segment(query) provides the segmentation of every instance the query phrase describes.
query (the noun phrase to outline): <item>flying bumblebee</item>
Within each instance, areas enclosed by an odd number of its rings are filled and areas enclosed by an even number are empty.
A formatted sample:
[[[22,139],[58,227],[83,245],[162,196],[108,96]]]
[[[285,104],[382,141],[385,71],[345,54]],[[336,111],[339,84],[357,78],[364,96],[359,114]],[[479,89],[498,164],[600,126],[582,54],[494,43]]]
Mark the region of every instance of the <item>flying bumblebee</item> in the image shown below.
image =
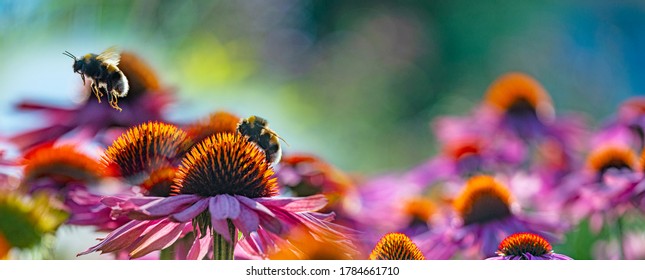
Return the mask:
[[[268,127],[268,122],[263,118],[256,116],[251,116],[251,117],[241,120],[237,127],[237,131],[241,134],[246,136],[249,140],[257,144],[265,153],[267,160],[272,166],[280,161],[282,153],[279,140],[285,141],[281,137]]]
[[[90,53],[78,58],[66,50],[63,54],[68,56],[74,59],[73,69],[75,73],[80,74],[85,86],[85,76],[92,79],[91,90],[96,96],[100,104],[101,98],[105,93],[108,97],[108,101],[111,107],[122,112],[122,110],[118,105],[118,98],[127,96],[129,88],[128,80],[121,70],[117,67],[120,59],[120,55],[115,48],[110,48],[99,54]]]

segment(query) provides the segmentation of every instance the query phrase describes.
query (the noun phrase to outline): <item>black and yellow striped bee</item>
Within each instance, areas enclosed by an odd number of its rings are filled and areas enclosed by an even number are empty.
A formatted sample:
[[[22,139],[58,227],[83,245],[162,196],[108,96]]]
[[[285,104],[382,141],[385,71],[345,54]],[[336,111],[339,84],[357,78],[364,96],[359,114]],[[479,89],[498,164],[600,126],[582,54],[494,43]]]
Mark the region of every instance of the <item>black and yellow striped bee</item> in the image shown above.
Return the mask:
[[[237,131],[241,134],[246,136],[249,140],[255,143],[265,152],[267,160],[272,166],[280,161],[282,153],[279,140],[284,140],[277,134],[273,130],[269,129],[267,120],[257,116],[251,116],[248,118],[241,120],[237,127]]]
[[[115,48],[110,48],[99,54],[90,53],[78,58],[66,51],[64,54],[74,59],[73,69],[75,73],[80,74],[84,85],[86,76],[92,80],[91,88],[96,97],[101,104],[101,98],[105,93],[108,97],[108,101],[111,107],[120,111],[122,110],[118,105],[118,98],[127,96],[129,88],[128,80],[121,70],[117,67],[121,57]]]

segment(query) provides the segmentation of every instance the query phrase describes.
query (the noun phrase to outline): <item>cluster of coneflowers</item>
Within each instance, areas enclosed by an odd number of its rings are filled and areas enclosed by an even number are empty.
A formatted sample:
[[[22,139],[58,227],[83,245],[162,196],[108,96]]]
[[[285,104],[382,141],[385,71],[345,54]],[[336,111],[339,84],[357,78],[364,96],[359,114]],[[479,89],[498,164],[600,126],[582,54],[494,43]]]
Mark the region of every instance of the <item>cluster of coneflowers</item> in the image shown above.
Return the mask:
[[[81,254],[111,254],[117,259],[363,259],[396,260],[450,259],[557,260],[572,258],[553,251],[552,243],[567,249],[564,234],[587,221],[595,233],[606,227],[614,229],[615,257],[608,253],[598,258],[643,258],[626,243],[631,234],[626,224],[630,218],[639,219],[645,206],[645,152],[645,98],[635,98],[622,104],[614,118],[596,130],[589,129],[580,115],[557,115],[549,96],[539,82],[524,73],[507,73],[492,83],[479,106],[465,116],[440,117],[432,122],[440,152],[412,169],[370,178],[349,175],[311,153],[295,153],[287,150],[278,163],[270,162],[264,148],[237,129],[243,118],[221,110],[193,123],[172,123],[163,114],[165,107],[173,102],[173,92],[160,83],[153,70],[133,54],[123,52],[119,66],[131,84],[128,96],[120,100],[121,112],[91,98],[73,108],[59,108],[29,101],[17,105],[20,110],[41,112],[45,126],[6,138],[21,152],[20,158],[8,160],[0,155],[0,165],[20,169],[18,178],[0,174],[0,258],[10,258],[10,250],[36,247],[44,235],[53,235],[61,225],[88,226],[105,235]]]

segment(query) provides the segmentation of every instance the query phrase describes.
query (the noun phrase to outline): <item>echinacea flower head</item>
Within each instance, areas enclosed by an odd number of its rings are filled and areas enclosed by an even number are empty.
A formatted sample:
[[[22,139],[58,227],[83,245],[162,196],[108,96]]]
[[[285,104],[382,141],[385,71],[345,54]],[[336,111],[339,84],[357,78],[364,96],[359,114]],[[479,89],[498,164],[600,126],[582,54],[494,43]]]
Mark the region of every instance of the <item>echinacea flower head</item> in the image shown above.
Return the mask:
[[[565,255],[554,253],[552,247],[548,241],[539,235],[532,233],[515,233],[505,238],[500,244],[497,251],[498,257],[487,258],[490,260],[571,260],[571,258]]]
[[[553,110],[550,97],[540,83],[532,77],[526,74],[517,72],[512,72],[503,75],[493,82],[486,93],[485,102],[507,116],[510,120],[514,119],[518,121],[510,123],[512,125],[519,125],[523,122],[527,122],[540,121],[552,117]],[[514,126],[515,129],[520,129],[520,126]]]
[[[274,176],[274,171],[266,164],[264,152],[258,148],[255,144],[239,134],[224,133],[206,139],[190,151],[183,160],[178,172],[177,184],[172,191],[176,194],[190,194],[208,197],[225,194],[243,196],[249,198],[270,197],[278,194],[277,180]]]
[[[319,157],[311,154],[303,153],[296,153],[283,156],[276,171],[278,181],[283,193],[298,197],[304,197],[319,194],[323,194],[330,201],[323,211],[330,210],[336,213],[340,219],[347,218],[350,213],[355,213],[359,207],[356,204],[358,192],[356,188],[354,180],[350,176]]]
[[[72,135],[84,138],[93,138],[98,135],[97,141],[108,144],[114,140],[113,134],[119,135],[125,129],[149,121],[164,120],[163,110],[172,101],[170,92],[160,84],[156,74],[151,67],[135,54],[128,52],[122,52],[120,57],[119,68],[128,79],[130,89],[126,97],[119,99],[119,105],[124,111],[118,111],[103,102],[99,104],[88,86],[83,88],[82,94],[87,97],[83,102],[72,108],[61,107],[29,101],[25,101],[18,104],[18,109],[24,111],[37,111],[45,114],[44,120],[49,120],[44,127],[20,133],[11,137],[11,141],[24,151],[28,150],[38,145],[66,136]]]
[[[16,193],[0,193],[0,243],[0,247],[5,248],[4,250],[0,248],[0,259],[6,257],[6,248],[16,248],[23,249],[31,248],[38,245],[42,239],[44,235],[54,233],[59,226],[66,220],[67,216],[65,212],[53,206],[49,196],[43,193],[38,193],[31,197],[20,195]]]
[[[512,199],[509,191],[492,177],[488,176],[476,176],[470,179],[460,195],[456,197],[453,203],[454,208],[462,219],[464,225],[476,224],[480,224],[499,219],[503,219],[512,215],[511,210],[511,205]]]
[[[21,184],[26,191],[31,192],[42,189],[49,189],[57,192],[64,189],[72,183],[89,184],[95,183],[101,179],[104,173],[103,168],[99,161],[80,151],[75,147],[71,145],[64,145],[62,146],[47,146],[38,148],[26,155],[24,162],[24,175]]]
[[[188,125],[185,128],[190,143],[187,147],[191,147],[212,135],[219,133],[235,133],[240,122],[241,118],[231,113],[224,111],[218,111],[209,115],[207,118]]]
[[[340,227],[332,224],[333,214],[316,213],[328,202],[322,195],[299,198],[277,198],[278,189],[274,172],[261,148],[240,134],[220,133],[209,137],[192,148],[185,156],[177,172],[177,177],[171,192],[175,195],[165,198],[134,199],[129,202],[137,207],[127,213],[134,220],[110,233],[102,242],[80,254],[85,254],[96,251],[109,252],[120,250],[127,250],[132,258],[138,258],[150,252],[170,247],[180,236],[186,226],[192,226],[195,232],[193,244],[187,258],[202,259],[209,251],[209,244],[212,245],[214,259],[232,259],[234,246],[238,241],[238,230],[244,238],[239,241],[240,246],[247,252],[266,258],[276,245],[291,228],[304,227],[314,238],[347,241],[342,235]]]
[[[623,212],[632,208],[632,200],[638,196],[639,191],[638,182],[642,176],[639,170],[639,162],[635,153],[628,145],[612,143],[597,147],[590,152],[587,158],[586,167],[579,171],[571,174],[559,186],[552,200],[561,206],[571,217],[575,221],[585,218],[589,218],[591,227],[596,232],[600,230],[604,224],[624,214]]]
[[[423,254],[407,235],[400,233],[389,233],[384,236],[381,239],[376,245],[369,257],[370,260],[426,260]]]
[[[501,241],[507,236],[516,232],[535,232],[552,239],[556,239],[556,234],[560,233],[567,225],[561,221],[545,215],[529,215],[523,212],[520,204],[512,194],[510,189],[501,181],[489,175],[479,175],[470,178],[466,183],[461,191],[453,200],[452,206],[454,213],[451,224],[440,232],[441,237],[435,239],[434,243],[424,244],[420,247],[427,256],[433,254],[432,249],[443,253],[445,252],[460,253],[462,258],[472,258],[477,259],[491,256]]]
[[[144,180],[149,179],[153,172],[163,169],[167,171],[179,162],[181,153],[186,144],[186,133],[182,130],[173,125],[159,122],[147,122],[131,128],[118,137],[106,151],[102,159],[105,166],[117,176],[123,177],[131,183],[137,185],[143,183]]]
[[[629,147],[612,145],[607,145],[594,150],[588,155],[587,162],[588,168],[593,172],[597,174],[599,180],[606,171],[613,168],[616,169],[624,169],[632,171],[636,169],[637,159],[636,155]]]

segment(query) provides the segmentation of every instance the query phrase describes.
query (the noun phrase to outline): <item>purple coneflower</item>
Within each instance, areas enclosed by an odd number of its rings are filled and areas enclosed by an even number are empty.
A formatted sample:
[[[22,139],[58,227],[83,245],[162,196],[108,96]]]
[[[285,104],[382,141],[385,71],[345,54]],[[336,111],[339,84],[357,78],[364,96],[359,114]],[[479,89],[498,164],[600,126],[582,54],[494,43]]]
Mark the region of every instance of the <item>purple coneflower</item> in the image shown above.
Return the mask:
[[[103,169],[99,161],[80,151],[75,146],[69,145],[63,145],[61,146],[47,146],[39,147],[25,155],[23,175],[21,183],[21,188],[30,193],[40,190],[48,190],[58,195],[65,195],[72,185],[85,187],[89,185],[95,184],[102,179],[104,174]]]
[[[128,129],[107,148],[101,160],[101,169],[107,170],[108,174],[126,182],[120,184],[120,189],[113,196],[112,201],[126,201],[132,199],[147,201],[148,197],[166,197],[170,195],[171,186],[174,182],[177,166],[180,160],[180,156],[186,145],[186,133],[173,125],[157,122],[148,122]],[[65,202],[71,213],[69,223],[77,225],[91,225],[96,226],[98,230],[113,230],[131,220],[124,215],[118,215],[136,206],[123,204],[106,205],[102,201],[106,194],[82,189],[76,189],[67,195]],[[118,207],[118,211],[114,211],[111,207]]]
[[[552,247],[548,241],[539,235],[531,233],[515,233],[505,238],[499,245],[497,252],[498,256],[489,258],[487,260],[571,260],[573,259],[565,255],[554,253]]]
[[[426,255],[432,254],[429,248],[433,250],[457,252],[457,249],[438,249],[434,247],[455,247],[463,252],[465,258],[480,258],[490,256],[503,238],[513,233],[525,231],[530,232],[537,232],[553,238],[553,232],[560,227],[546,220],[528,216],[521,212],[518,205],[515,201],[508,188],[491,176],[480,175],[470,178],[461,192],[453,201],[453,207],[456,215],[450,227],[443,230],[441,238],[433,238],[433,243],[420,245]],[[444,244],[434,244],[440,242]]]
[[[238,230],[245,237],[240,242],[243,248],[265,257],[276,243],[275,239],[280,238],[292,228],[300,226],[306,227],[312,235],[325,239],[326,235],[342,236],[329,221],[329,215],[312,212],[324,207],[326,200],[322,195],[303,198],[276,198],[278,189],[273,169],[269,165],[263,152],[258,146],[239,134],[222,133],[210,137],[193,147],[183,160],[177,174],[176,184],[173,188],[174,196],[144,201],[127,215],[134,220],[109,234],[103,241],[81,254],[97,251],[108,252],[123,249],[129,250],[132,259],[153,251],[163,249],[173,244],[179,237],[185,225],[192,226],[195,232],[195,239],[188,258],[202,259],[206,254],[209,246],[213,248],[213,258],[218,259],[232,259],[235,246],[238,240]]]
[[[276,171],[278,182],[281,188],[281,193],[292,196],[299,197],[304,197],[317,194],[323,194],[328,199],[329,203],[322,211],[332,211],[337,215],[335,221],[344,225],[354,224],[354,222],[349,216],[359,210],[355,201],[359,199],[354,180],[347,174],[316,156],[304,153],[297,153],[283,156],[278,166]]]

